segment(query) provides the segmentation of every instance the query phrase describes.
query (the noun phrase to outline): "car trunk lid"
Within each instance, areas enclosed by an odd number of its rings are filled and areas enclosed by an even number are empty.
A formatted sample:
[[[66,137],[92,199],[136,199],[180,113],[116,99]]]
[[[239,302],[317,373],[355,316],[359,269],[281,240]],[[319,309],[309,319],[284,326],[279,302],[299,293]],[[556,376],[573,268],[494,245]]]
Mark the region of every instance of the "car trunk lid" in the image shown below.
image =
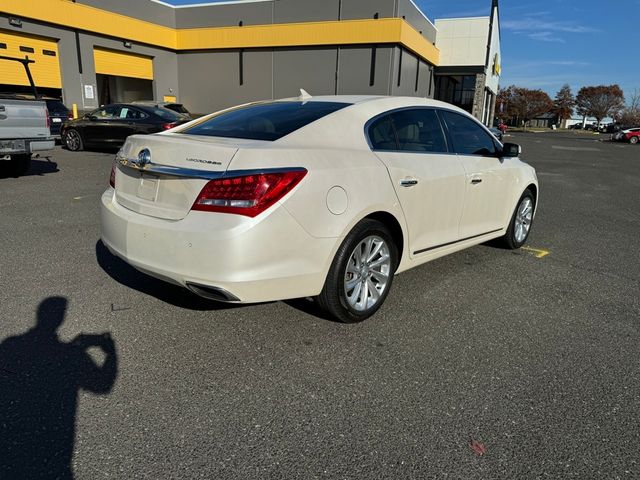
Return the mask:
[[[244,145],[245,140],[230,139],[167,133],[161,134],[129,137],[117,157],[118,167],[116,174],[116,201],[124,207],[141,214],[171,220],[180,220],[187,215],[199,193],[209,180],[224,175],[238,149]],[[252,144],[256,141],[246,141]]]

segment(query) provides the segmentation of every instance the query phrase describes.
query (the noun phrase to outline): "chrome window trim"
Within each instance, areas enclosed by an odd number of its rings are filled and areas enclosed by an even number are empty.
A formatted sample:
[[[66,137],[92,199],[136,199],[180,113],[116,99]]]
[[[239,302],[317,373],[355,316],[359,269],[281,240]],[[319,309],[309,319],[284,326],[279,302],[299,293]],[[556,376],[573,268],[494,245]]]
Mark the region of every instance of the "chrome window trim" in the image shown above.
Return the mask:
[[[186,178],[194,178],[208,180],[213,180],[223,178],[233,178],[241,176],[263,174],[278,173],[296,171],[308,171],[304,168],[300,167],[287,168],[289,167],[242,170],[208,171],[201,170],[157,164],[150,162],[142,166],[138,165],[137,160],[131,159],[121,156],[116,156],[116,163],[120,166],[143,174],[144,173]]]

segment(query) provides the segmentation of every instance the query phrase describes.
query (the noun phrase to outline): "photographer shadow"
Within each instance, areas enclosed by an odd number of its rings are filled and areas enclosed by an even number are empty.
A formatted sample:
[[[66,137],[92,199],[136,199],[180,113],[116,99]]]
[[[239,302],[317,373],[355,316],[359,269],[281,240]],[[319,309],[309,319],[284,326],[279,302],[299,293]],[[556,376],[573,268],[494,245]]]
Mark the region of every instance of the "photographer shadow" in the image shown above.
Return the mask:
[[[23,334],[5,339],[0,345],[0,478],[14,479],[73,479],[72,462],[75,434],[75,420],[79,391],[84,390],[97,394],[109,394],[117,377],[117,359],[115,345],[109,334],[97,335],[79,335],[70,342],[63,342],[58,338],[57,331],[64,321],[68,301],[62,297],[51,297],[42,301],[38,308],[36,325]],[[90,348],[100,349],[104,358],[103,362],[96,362],[88,352]]]

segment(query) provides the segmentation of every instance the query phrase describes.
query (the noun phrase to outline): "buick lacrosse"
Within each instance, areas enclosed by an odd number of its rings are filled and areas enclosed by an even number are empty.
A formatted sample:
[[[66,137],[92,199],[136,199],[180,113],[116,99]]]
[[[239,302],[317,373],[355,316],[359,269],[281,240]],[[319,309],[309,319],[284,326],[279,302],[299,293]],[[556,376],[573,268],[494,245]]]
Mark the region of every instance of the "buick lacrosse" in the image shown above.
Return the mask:
[[[500,143],[486,128],[461,109],[442,102],[420,98],[344,96],[310,97],[304,93],[300,98],[254,103],[218,112],[159,134],[129,137],[116,156],[108,188],[101,198],[102,240],[111,252],[147,274],[185,287],[198,295],[223,302],[250,303],[312,296],[329,314],[343,322],[358,322],[374,315],[389,294],[395,274],[473,245],[499,238],[508,249],[521,248],[529,234],[538,201],[538,183],[534,169],[519,159],[520,146]]]

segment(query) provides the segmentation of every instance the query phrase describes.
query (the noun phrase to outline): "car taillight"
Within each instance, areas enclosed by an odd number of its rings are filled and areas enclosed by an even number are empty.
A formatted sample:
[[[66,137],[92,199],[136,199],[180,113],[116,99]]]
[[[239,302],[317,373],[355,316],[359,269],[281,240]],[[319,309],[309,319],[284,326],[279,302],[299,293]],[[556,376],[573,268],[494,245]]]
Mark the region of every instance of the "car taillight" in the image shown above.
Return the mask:
[[[115,189],[116,168],[116,165],[115,162],[112,166],[111,172],[110,174],[109,185],[113,188]]]
[[[193,205],[192,210],[227,213],[255,217],[277,202],[295,187],[304,177],[308,172],[303,169],[272,173],[265,173],[212,180],[205,185]]]
[[[166,130],[173,128],[179,124],[175,122],[173,123],[166,123],[162,125],[162,127],[165,131]]]

